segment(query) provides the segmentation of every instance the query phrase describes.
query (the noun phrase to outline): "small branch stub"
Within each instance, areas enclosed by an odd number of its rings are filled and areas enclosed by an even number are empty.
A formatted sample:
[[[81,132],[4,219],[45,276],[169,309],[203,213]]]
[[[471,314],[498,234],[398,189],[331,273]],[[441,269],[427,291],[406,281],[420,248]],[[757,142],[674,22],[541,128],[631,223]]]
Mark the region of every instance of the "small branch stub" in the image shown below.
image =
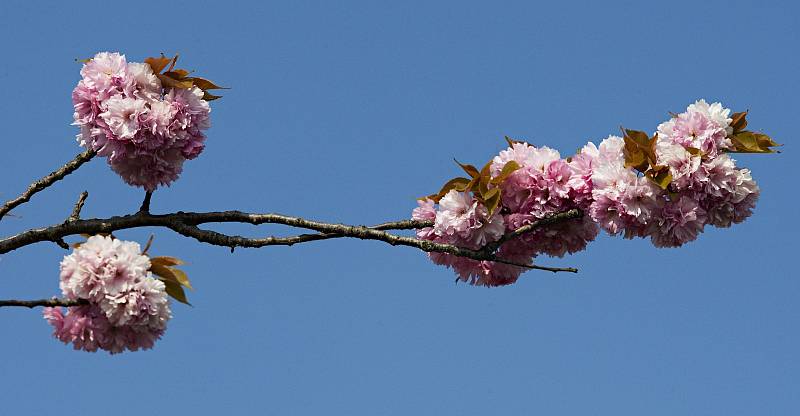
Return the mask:
[[[83,191],[79,196],[78,200],[74,206],[72,212],[67,221],[72,222],[76,221],[80,218],[80,214],[83,207],[88,196],[88,191]]]

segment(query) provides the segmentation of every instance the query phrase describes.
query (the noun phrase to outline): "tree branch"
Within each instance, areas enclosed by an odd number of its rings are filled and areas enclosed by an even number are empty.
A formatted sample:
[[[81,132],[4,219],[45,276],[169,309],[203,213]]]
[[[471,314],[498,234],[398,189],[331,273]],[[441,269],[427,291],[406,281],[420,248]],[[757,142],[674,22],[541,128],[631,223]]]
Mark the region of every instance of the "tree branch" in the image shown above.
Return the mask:
[[[54,298],[49,299],[27,300],[0,300],[0,307],[23,307],[32,308],[40,306],[47,307],[55,307],[60,306],[67,307],[85,305],[90,303],[84,299],[73,300]]]
[[[569,210],[549,215],[543,218],[521,227],[509,233],[504,234],[498,241],[487,244],[482,250],[491,253],[496,252],[503,244],[520,236],[540,228],[566,221],[582,217],[583,213],[577,209]]]
[[[253,248],[276,245],[291,245],[304,242],[341,237],[380,241],[393,245],[402,245],[416,248],[426,252],[440,252],[473,259],[498,262],[526,268],[556,272],[578,272],[573,268],[558,268],[516,263],[497,258],[494,253],[486,250],[472,250],[450,245],[391,234],[383,230],[390,229],[401,229],[422,228],[433,225],[430,221],[419,221],[409,220],[382,224],[372,227],[327,223],[278,214],[260,214],[237,211],[224,211],[203,213],[185,212],[157,215],[144,212],[102,219],[92,219],[71,221],[44,228],[34,229],[0,240],[0,255],[36,242],[53,241],[57,242],[67,236],[81,234],[111,233],[118,230],[151,226],[168,228],[180,234],[210,244],[232,248],[239,247]],[[208,223],[246,223],[256,225],[271,223],[312,230],[321,233],[286,237],[251,238],[234,235],[228,235],[214,231],[200,229],[198,225]],[[540,226],[570,219],[580,215],[580,211],[572,210],[547,221],[528,227],[530,231]]]
[[[153,191],[146,191],[145,196],[139,210],[141,212],[149,213],[150,211],[150,205]]]
[[[33,195],[50,186],[54,183],[62,179],[73,172],[86,162],[90,160],[96,155],[96,151],[89,149],[75,156],[75,158],[60,168],[39,180],[33,183],[18,197],[8,201],[0,207],[0,221],[9,212],[16,207],[30,200]]]
[[[577,272],[576,268],[558,268],[511,262],[497,257],[495,253],[503,243],[540,227],[579,217],[583,214],[576,209],[552,215],[504,235],[501,239],[478,250],[473,250],[451,245],[392,234],[385,231],[392,229],[418,229],[433,225],[431,221],[406,220],[381,224],[372,227],[327,223],[278,214],[260,214],[231,211],[198,213],[182,212],[160,215],[154,215],[149,212],[152,193],[147,191],[138,213],[102,219],[80,220],[80,213],[89,193],[84,190],[74,206],[71,214],[64,223],[44,228],[34,229],[0,240],[0,255],[36,242],[51,241],[68,250],[64,237],[77,234],[109,234],[117,230],[151,226],[168,228],[180,234],[208,244],[229,247],[232,251],[237,247],[248,247],[253,248],[274,245],[288,245],[319,240],[344,237],[380,241],[393,245],[401,245],[416,248],[426,252],[440,252],[481,261],[492,261],[530,269],[544,270],[554,272]],[[197,225],[209,223],[228,223],[232,222],[258,225],[268,223],[279,224],[316,231],[320,234],[304,234],[287,237],[250,238],[201,229]],[[62,167],[34,183],[19,197],[8,202],[0,208],[0,218],[15,207],[30,200],[31,196],[66,176],[96,155],[96,151],[86,150]]]

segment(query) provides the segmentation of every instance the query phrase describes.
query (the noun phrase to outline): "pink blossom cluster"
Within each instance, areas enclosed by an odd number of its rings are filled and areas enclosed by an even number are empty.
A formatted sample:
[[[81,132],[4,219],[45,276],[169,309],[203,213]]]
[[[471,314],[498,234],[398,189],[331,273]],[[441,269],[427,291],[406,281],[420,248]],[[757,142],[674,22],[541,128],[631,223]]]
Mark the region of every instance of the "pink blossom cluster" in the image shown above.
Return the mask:
[[[80,145],[97,151],[100,156],[106,157],[109,164],[128,184],[152,191],[160,185],[168,185],[178,178],[185,160],[197,157],[203,151],[205,136],[202,131],[210,127],[210,106],[202,98],[204,92],[195,86],[188,89],[164,88],[148,63],[127,62],[124,55],[117,53],[101,52],[84,64],[81,70],[82,79],[78,83],[72,94],[74,109],[74,125],[80,126],[80,133],[77,137]]]
[[[599,229],[628,238],[648,236],[656,247],[676,247],[695,239],[707,224],[723,228],[741,222],[750,215],[760,191],[747,169],[736,168],[735,162],[726,151],[732,150],[730,111],[717,102],[710,105],[700,99],[683,112],[658,126],[655,154],[659,165],[667,166],[673,179],[665,190],[648,177],[625,165],[623,137],[610,136],[597,145],[590,142],[571,158],[563,159],[556,150],[515,141],[492,160],[492,175],[496,176],[510,160],[521,166],[498,185],[502,192],[501,207],[490,217],[481,202],[469,193],[450,190],[436,205],[432,199],[421,200],[412,214],[413,219],[434,221],[434,226],[417,230],[418,238],[474,249],[498,240],[504,234],[552,214],[578,207],[584,217],[541,228],[504,243],[496,254],[498,258],[521,264],[529,264],[539,254],[559,257],[582,250],[597,236]],[[496,286],[514,283],[525,269],[496,262],[478,261],[443,253],[431,253],[430,257],[434,263],[454,268],[459,280],[478,285]]]
[[[66,315],[61,307],[44,309],[44,317],[54,328],[54,336],[65,343],[72,343],[75,349],[81,349],[92,352],[101,349],[114,353],[151,348],[164,332],[171,313],[164,283],[154,278],[149,271],[151,263],[148,257],[141,253],[139,244],[115,239],[109,236],[93,236],[64,258],[60,265],[60,288],[65,298],[72,300],[82,299],[90,301],[88,305],[69,307]]]
[[[624,168],[623,139],[612,136],[605,140],[597,153],[587,152],[594,162],[592,168],[593,202],[587,212],[603,229],[613,235],[622,234],[627,238],[648,236],[656,247],[677,247],[696,239],[707,224],[719,227],[727,227],[734,223],[739,223],[750,216],[760,192],[748,169],[736,168],[735,163],[728,152],[734,150],[729,136],[732,132],[730,110],[717,103],[709,105],[702,99],[688,106],[687,110],[658,126],[655,153],[658,165],[667,166],[671,177],[670,185],[664,191],[644,176],[637,176],[634,170]]]
[[[589,177],[575,172],[583,161],[577,159],[570,162],[561,158],[557,151],[546,147],[538,148],[518,141],[493,159],[490,167],[492,176],[498,176],[507,162],[514,161],[520,166],[500,186],[502,190],[501,207],[490,218],[481,202],[467,192],[449,191],[440,201],[437,208],[431,199],[419,200],[419,207],[413,211],[412,218],[419,220],[434,220],[434,226],[416,231],[419,238],[476,250],[499,239],[506,233],[549,215],[575,208],[586,209],[590,200],[591,187]],[[559,257],[582,250],[598,233],[598,228],[591,220],[584,218],[536,230],[504,243],[496,254],[499,258],[519,264],[528,264],[534,256],[544,254]],[[480,261],[443,253],[430,253],[433,263],[452,267],[460,280],[477,285],[496,286],[514,283],[524,270],[520,267],[491,261]]]

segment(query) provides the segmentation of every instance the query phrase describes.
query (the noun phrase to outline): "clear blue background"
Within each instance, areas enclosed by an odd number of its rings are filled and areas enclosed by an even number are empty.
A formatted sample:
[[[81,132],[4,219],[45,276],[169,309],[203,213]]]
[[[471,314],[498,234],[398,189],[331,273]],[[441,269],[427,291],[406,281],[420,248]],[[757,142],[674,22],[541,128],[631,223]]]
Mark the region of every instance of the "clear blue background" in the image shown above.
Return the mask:
[[[367,224],[408,217],[415,197],[431,192],[459,172],[451,157],[480,164],[502,148],[504,134],[555,147],[567,155],[586,142],[615,133],[619,124],[647,130],[699,97],[720,101],[734,110],[751,109],[750,123],[786,144],[783,155],[740,155],[738,163],[751,168],[763,191],[753,218],[728,230],[709,229],[697,241],[680,249],[658,250],[646,241],[601,237],[583,253],[542,263],[579,266],[579,277],[530,272],[512,287],[489,289],[454,284],[452,271],[432,265],[420,251],[373,242],[344,240],[231,252],[155,228],[118,232],[119,237],[143,242],[155,232],[154,253],[183,257],[197,290],[190,294],[194,308],[177,305],[167,334],[152,351],[114,355],[77,352],[53,339],[40,310],[0,309],[0,404],[3,414],[124,415],[156,414],[395,415],[589,414],[606,415],[708,415],[797,414],[800,405],[797,254],[797,159],[794,148],[798,119],[798,7],[792,2],[450,2],[158,2],[3,2],[0,6],[0,118],[2,125],[0,200],[12,199],[31,182],[78,154],[70,98],[80,67],[74,60],[105,50],[124,52],[134,62],[161,52],[182,54],[181,64],[233,89],[213,105],[213,124],[204,154],[188,164],[180,181],[154,195],[153,211],[238,209],[293,214],[327,221]],[[100,160],[93,161],[0,222],[2,236],[64,220],[81,190],[90,192],[84,216],[109,216],[137,210],[143,193],[127,186]],[[39,298],[58,294],[57,269],[65,250],[45,242],[1,256],[0,298]],[[290,232],[278,227],[227,226],[216,229],[258,236]]]

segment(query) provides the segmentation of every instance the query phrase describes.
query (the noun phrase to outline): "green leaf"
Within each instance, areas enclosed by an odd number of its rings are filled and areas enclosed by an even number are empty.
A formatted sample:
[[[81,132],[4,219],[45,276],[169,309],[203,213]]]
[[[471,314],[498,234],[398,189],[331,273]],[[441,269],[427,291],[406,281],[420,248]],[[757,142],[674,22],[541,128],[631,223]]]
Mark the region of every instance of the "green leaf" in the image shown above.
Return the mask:
[[[491,188],[488,192],[484,194],[484,203],[489,212],[489,216],[493,215],[495,210],[497,209],[500,203],[501,199],[501,190],[498,188]]]
[[[192,289],[192,288],[187,275],[182,270],[160,264],[151,264],[149,271],[163,279],[174,281],[188,288]]]
[[[179,284],[191,290],[194,290],[186,273],[182,270],[174,268],[170,268],[176,278]]]
[[[478,182],[479,188],[479,192],[482,198],[489,191],[488,187],[491,180],[491,161],[488,161],[483,167],[480,172],[479,183]]]
[[[426,197],[420,199],[430,199],[437,203],[446,195],[449,191],[454,189],[460,192],[466,191],[468,187],[471,182],[469,178],[457,177],[448,181],[440,190],[437,194],[430,195]]]
[[[668,166],[659,165],[657,166],[653,166],[645,175],[663,190],[666,190],[673,179]]]
[[[775,142],[767,135],[760,133],[756,133],[749,131],[741,131],[741,132],[734,134],[731,138],[734,148],[731,152],[736,153],[775,153],[776,151],[770,147],[782,146]]]
[[[496,177],[491,180],[491,183],[495,185],[499,185],[503,183],[510,175],[521,167],[518,163],[512,160],[506,163],[501,170],[501,172]]]

